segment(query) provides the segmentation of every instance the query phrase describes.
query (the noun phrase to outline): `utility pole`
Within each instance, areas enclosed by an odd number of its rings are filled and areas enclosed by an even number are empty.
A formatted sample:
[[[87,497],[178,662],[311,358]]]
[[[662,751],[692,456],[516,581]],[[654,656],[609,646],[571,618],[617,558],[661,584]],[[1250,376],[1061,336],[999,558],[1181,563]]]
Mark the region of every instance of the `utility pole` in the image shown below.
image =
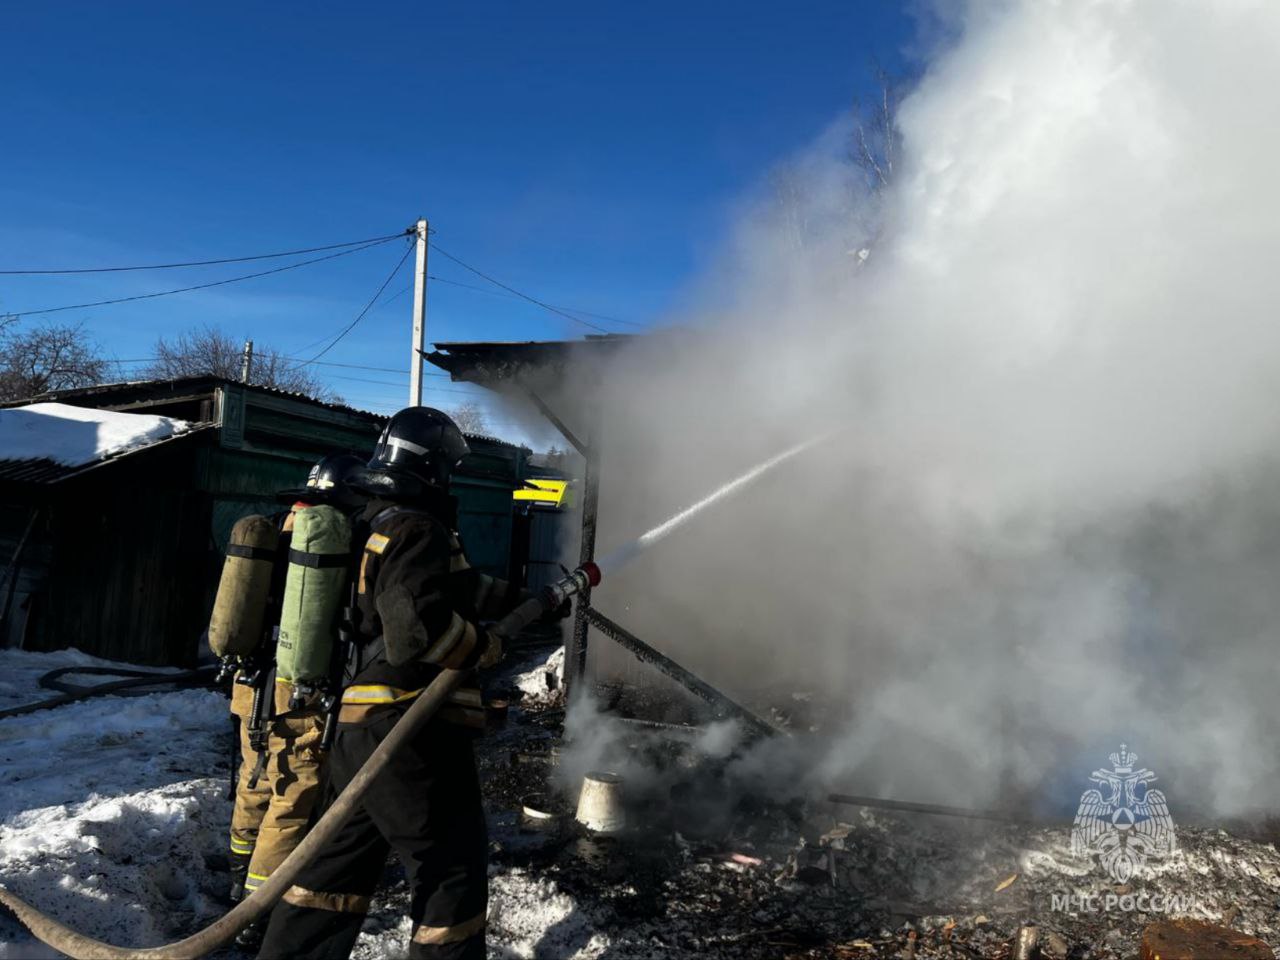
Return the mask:
[[[253,357],[253,342],[250,338],[244,342],[242,358],[240,377],[241,382],[247,384],[250,379]]]
[[[416,248],[415,279],[413,310],[413,330],[411,355],[409,405],[414,406],[422,406],[422,388],[424,359],[422,353],[425,347],[426,285],[427,276],[428,221],[421,217],[416,223],[417,244]]]

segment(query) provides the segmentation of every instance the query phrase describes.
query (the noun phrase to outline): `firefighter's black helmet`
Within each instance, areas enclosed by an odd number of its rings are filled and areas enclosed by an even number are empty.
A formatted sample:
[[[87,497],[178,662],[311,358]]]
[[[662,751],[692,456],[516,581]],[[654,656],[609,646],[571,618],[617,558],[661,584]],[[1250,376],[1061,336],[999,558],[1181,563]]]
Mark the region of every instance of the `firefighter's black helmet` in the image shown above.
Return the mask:
[[[328,454],[311,467],[303,487],[279,491],[277,496],[280,501],[288,503],[299,501],[315,504],[328,504],[344,509],[353,509],[363,506],[369,496],[360,488],[360,483],[367,471],[364,461],[355,453]]]
[[[394,414],[384,429],[368,465],[369,469],[394,476],[398,474],[410,476],[442,491],[447,491],[452,471],[469,451],[469,447],[461,431],[450,417],[437,409],[426,407],[408,407]]]
[[[312,467],[307,479],[303,498],[340,507],[353,508],[361,506],[367,498],[355,487],[366,471],[366,466],[359,456],[351,453],[341,453],[325,456]]]

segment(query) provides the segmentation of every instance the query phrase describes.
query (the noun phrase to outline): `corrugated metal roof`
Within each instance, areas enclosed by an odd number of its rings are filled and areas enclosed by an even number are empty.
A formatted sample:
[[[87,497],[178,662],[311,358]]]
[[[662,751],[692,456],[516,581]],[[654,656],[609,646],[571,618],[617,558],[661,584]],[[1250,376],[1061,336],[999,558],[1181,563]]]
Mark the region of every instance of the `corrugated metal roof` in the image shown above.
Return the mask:
[[[19,406],[46,400],[73,401],[77,398],[96,397],[125,393],[148,388],[155,391],[166,390],[175,394],[203,389],[213,390],[222,385],[232,385],[250,391],[295,400],[331,410],[347,413],[360,418],[372,421],[384,421],[388,418],[382,414],[360,409],[344,404],[320,400],[303,393],[283,390],[259,385],[242,384],[226,378],[213,376],[196,376],[167,380],[152,380],[124,381],[73,389],[50,392],[18,401],[0,404],[0,406]]]
[[[497,445],[515,450],[528,449],[524,445],[505,440],[486,434],[464,432],[464,437],[468,440],[475,440]]]
[[[245,385],[219,377],[204,376],[164,380],[125,381],[69,390],[55,391],[19,401],[0,403],[0,407],[19,407],[42,401],[74,402],[77,398],[107,398],[114,394],[122,395],[134,391],[143,391],[156,394],[167,393],[178,396],[207,389],[211,392],[221,385],[235,386],[252,392],[295,400],[330,410],[346,413],[370,422],[380,424],[389,419],[388,415],[361,410],[346,405],[318,400],[305,394],[254,385]],[[467,433],[466,437],[521,450],[522,445],[484,434]],[[5,477],[3,464],[7,461],[0,461],[0,478]]]
[[[47,458],[20,460],[6,459],[0,460],[0,481],[37,484],[55,482],[84,468],[83,467],[66,465]]]
[[[63,464],[47,458],[17,459],[0,459],[0,482],[33,485],[44,485],[56,483],[116,461],[171,443],[179,442],[213,428],[214,424],[197,424],[191,430],[147,444],[134,447],[115,454],[85,463],[74,465]]]

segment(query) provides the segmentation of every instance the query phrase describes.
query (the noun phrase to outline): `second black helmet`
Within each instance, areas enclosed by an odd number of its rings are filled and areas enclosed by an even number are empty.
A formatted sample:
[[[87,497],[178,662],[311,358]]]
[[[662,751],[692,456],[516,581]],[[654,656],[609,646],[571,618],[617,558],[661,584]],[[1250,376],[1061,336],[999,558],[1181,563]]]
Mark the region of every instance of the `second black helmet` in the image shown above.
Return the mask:
[[[309,472],[302,496],[315,502],[328,503],[336,506],[354,508],[362,505],[366,498],[358,489],[358,482],[367,469],[363,461],[354,453],[330,454],[316,463]]]

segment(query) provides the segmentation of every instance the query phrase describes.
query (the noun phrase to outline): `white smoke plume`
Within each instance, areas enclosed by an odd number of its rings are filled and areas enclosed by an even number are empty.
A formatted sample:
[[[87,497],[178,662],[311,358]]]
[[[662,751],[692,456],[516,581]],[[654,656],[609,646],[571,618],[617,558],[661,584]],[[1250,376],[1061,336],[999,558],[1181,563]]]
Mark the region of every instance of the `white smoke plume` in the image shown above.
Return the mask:
[[[638,559],[596,593],[601,610],[707,679],[754,706],[810,690],[825,707],[824,733],[810,752],[789,748],[749,758],[757,772],[911,799],[994,803],[1015,789],[1072,807],[1089,773],[1124,741],[1158,772],[1172,800],[1228,811],[1274,807],[1280,798],[1276,680],[1280,673],[1280,175],[1280,5],[1262,0],[995,0],[972,3],[899,112],[902,150],[891,187],[876,198],[860,194],[845,159],[847,128],[838,121],[789,167],[789,189],[755,204],[683,331],[646,338],[605,374],[601,553],[644,530],[758,461],[834,426],[840,434]],[[595,636],[592,664],[632,683],[649,674]]]

